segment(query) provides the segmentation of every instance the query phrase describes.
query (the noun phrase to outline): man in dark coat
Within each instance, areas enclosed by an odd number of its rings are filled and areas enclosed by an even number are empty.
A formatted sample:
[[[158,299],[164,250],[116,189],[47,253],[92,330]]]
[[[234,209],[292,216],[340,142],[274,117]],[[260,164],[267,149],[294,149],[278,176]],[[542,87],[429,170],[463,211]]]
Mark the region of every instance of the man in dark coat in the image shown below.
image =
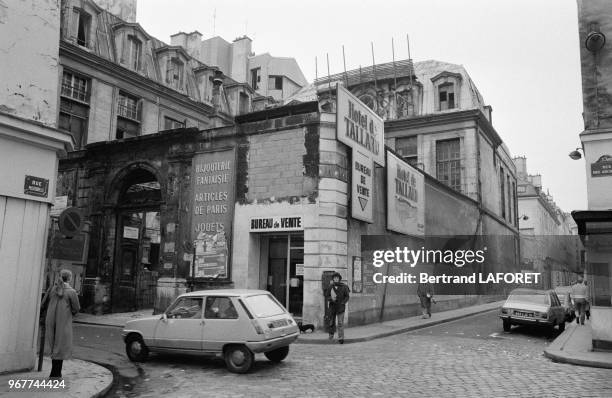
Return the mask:
[[[325,290],[325,297],[329,307],[329,340],[333,339],[337,327],[339,343],[344,344],[344,329],[343,324],[346,305],[349,299],[349,288],[345,284],[341,282],[342,276],[336,272],[332,278],[332,282],[329,287]]]
[[[431,305],[433,298],[434,290],[433,292],[433,287],[431,283],[427,282],[428,283],[419,283],[417,290],[417,294],[419,298],[421,303],[422,313],[422,318],[431,318]]]

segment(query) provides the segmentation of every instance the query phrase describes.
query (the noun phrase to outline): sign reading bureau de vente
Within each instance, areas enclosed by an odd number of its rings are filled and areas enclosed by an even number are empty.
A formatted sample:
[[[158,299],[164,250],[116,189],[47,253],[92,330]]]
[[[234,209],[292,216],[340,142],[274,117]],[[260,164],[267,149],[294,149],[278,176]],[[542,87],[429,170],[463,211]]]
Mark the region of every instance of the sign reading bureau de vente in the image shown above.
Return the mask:
[[[384,141],[384,121],[377,114],[340,84],[337,84],[337,139],[341,142],[352,148],[353,152],[359,150],[365,155],[369,156],[373,161],[382,166],[385,166]]]
[[[195,249],[193,275],[194,277],[217,278],[228,278],[229,251],[234,205],[235,170],[235,153],[233,149],[224,150],[197,154],[193,159],[192,181],[193,193],[192,220],[192,235]]]
[[[276,232],[299,231],[304,229],[301,216],[274,216],[272,217],[255,217],[250,219],[249,230],[251,232]]]
[[[373,185],[372,183],[373,179],[372,175],[374,171],[372,159],[360,152],[361,151],[353,148],[352,155],[352,187],[351,214],[353,218],[373,224]]]

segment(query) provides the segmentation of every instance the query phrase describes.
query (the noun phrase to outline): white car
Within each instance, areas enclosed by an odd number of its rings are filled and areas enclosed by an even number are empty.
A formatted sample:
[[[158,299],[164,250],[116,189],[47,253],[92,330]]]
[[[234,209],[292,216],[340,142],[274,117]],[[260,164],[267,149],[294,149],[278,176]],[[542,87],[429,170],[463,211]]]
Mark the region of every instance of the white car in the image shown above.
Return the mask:
[[[223,355],[228,369],[236,373],[247,373],[253,364],[255,353],[263,353],[270,361],[279,362],[286,358],[289,352],[289,345],[299,337],[299,330],[296,322],[281,304],[267,291],[254,290],[225,289],[196,291],[180,295],[163,314],[127,322],[122,333],[126,346],[126,352],[131,361],[143,361],[147,359],[149,352],[180,353],[202,355]]]
[[[511,329],[512,325],[532,325],[546,327],[550,332],[557,324],[560,332],[565,330],[565,311],[556,293],[552,290],[543,290],[519,288],[512,291],[502,307],[499,315],[503,322],[503,329],[508,333]]]

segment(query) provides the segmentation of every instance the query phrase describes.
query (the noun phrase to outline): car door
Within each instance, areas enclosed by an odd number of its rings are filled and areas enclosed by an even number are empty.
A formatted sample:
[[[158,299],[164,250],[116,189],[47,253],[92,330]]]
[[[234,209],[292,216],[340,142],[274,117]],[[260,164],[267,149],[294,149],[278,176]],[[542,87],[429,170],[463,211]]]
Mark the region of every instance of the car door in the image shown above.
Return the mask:
[[[564,310],[558,297],[556,293],[555,292],[551,292],[551,305],[555,318],[557,324],[564,322]]]
[[[203,318],[202,320],[203,297],[180,297],[166,312],[166,318],[162,318],[157,324],[154,334],[154,345],[159,348],[165,349],[189,351],[202,351]]]
[[[225,296],[207,296],[205,299],[204,321],[202,340],[203,350],[207,352],[221,352],[224,344],[232,342],[244,342],[244,338],[242,338],[243,328],[239,327],[239,315],[233,302],[231,297]]]

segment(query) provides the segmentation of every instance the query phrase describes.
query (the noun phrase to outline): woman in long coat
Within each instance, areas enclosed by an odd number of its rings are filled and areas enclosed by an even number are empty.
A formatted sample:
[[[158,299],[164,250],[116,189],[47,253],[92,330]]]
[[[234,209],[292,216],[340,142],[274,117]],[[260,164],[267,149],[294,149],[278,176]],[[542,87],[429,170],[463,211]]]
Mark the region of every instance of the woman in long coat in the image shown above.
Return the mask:
[[[61,378],[61,372],[63,360],[71,358],[72,352],[72,343],[73,337],[72,322],[73,316],[79,312],[80,306],[77,293],[69,284],[73,274],[68,270],[65,269],[60,271],[60,279],[48,290],[45,300],[49,299],[49,304],[47,309],[45,326],[46,328],[45,349],[45,353],[51,356],[52,362],[51,378]]]

